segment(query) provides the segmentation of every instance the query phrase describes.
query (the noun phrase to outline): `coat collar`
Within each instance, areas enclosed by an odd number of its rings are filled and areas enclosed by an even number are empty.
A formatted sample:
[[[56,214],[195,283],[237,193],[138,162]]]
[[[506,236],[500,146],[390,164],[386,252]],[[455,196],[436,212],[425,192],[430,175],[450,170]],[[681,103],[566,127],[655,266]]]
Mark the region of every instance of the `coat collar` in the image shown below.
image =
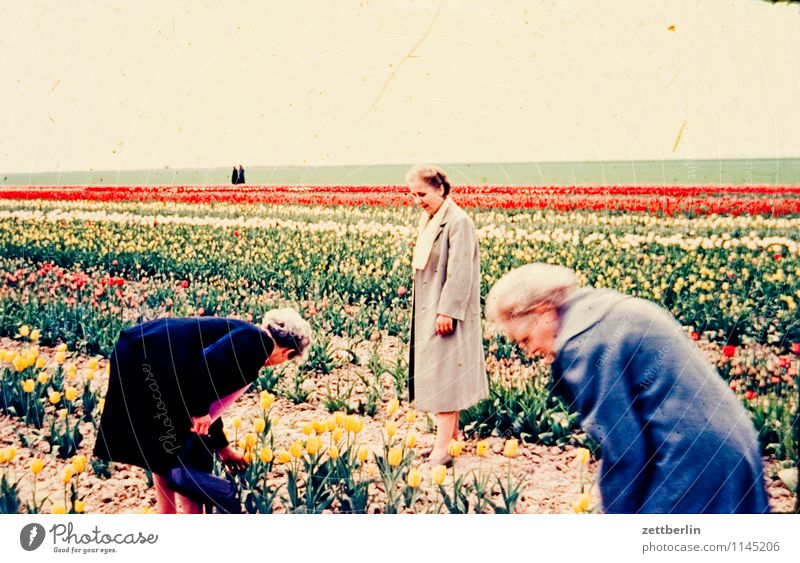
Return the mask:
[[[560,325],[553,352],[558,355],[570,340],[592,328],[596,325],[608,314],[610,310],[622,301],[632,297],[624,295],[612,290],[603,288],[582,288],[575,291],[558,309]]]

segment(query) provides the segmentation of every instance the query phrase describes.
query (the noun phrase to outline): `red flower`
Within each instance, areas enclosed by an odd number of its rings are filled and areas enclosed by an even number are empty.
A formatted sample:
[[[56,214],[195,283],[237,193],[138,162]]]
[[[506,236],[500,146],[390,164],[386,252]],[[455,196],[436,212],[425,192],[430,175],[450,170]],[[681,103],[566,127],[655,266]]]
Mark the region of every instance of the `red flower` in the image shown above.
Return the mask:
[[[111,262],[112,266],[116,266],[118,265],[118,261],[115,259]]]
[[[775,384],[779,384],[781,382],[781,378],[777,376],[772,376],[771,379],[771,383]]]
[[[736,346],[732,345],[727,345],[723,347],[723,352],[724,356],[729,358],[734,356],[736,352]]]
[[[789,367],[790,363],[790,359],[786,356],[781,356],[779,359],[779,365],[782,369],[783,368]]]
[[[398,289],[398,295],[401,297],[405,295],[406,295],[407,291],[405,287],[403,286],[399,286]]]
[[[730,389],[735,390],[736,390],[737,386],[737,381],[735,380],[731,380],[729,384]]]
[[[782,256],[780,253],[775,253],[774,256],[774,260],[778,261],[781,260]]]
[[[240,236],[239,235],[239,234],[238,230],[237,230],[233,232],[233,235],[236,237]]]
[[[697,331],[693,331],[691,334],[691,338],[693,341],[697,341],[700,339],[700,335]]]
[[[795,354],[800,354],[800,342],[793,342],[791,345],[791,351]]]
[[[745,397],[747,400],[751,400],[755,398],[756,397],[756,393],[754,391],[750,390],[749,390],[745,393]]]
[[[186,288],[189,286],[189,282],[186,280],[181,280],[180,285],[180,287],[185,288]]]

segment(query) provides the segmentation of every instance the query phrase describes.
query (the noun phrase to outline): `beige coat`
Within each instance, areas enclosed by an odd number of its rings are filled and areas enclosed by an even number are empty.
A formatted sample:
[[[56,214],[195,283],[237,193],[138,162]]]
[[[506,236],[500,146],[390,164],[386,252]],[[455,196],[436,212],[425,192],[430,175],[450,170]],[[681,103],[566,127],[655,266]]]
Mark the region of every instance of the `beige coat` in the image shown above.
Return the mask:
[[[425,269],[414,271],[412,329],[409,368],[409,394],[417,409],[432,412],[450,412],[464,409],[489,396],[482,338],[480,302],[480,259],[475,229],[471,219],[461,208],[453,204],[444,214]],[[446,336],[437,336],[435,328],[438,313],[454,318],[454,332]]]

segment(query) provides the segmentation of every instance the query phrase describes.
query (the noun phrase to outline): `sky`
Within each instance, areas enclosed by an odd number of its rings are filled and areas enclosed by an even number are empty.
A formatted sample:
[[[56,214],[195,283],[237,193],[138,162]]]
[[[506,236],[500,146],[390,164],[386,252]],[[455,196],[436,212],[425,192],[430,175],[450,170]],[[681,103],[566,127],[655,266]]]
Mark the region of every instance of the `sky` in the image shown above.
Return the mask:
[[[416,162],[485,162],[800,157],[800,7],[757,0],[560,0],[527,2],[459,0],[219,1],[0,1],[0,171],[15,172],[213,167],[217,166],[385,164]]]

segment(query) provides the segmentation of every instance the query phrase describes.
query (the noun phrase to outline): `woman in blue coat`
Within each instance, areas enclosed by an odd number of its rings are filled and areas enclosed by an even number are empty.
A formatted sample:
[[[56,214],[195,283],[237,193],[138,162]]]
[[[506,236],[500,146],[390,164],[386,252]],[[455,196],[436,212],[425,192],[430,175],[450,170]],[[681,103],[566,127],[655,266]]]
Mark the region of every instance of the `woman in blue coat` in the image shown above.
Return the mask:
[[[228,445],[219,413],[256,380],[262,367],[279,364],[305,353],[311,338],[310,325],[291,309],[268,311],[261,327],[241,320],[213,317],[177,318],[161,318],[123,330],[110,359],[109,384],[93,455],[103,459],[135,465],[152,471],[157,490],[158,510],[163,513],[175,512],[175,492],[169,489],[166,477],[171,469],[178,466],[182,446],[193,432],[201,436],[204,448],[192,448],[191,459],[180,458],[185,464],[211,472],[214,451],[226,465],[242,467],[243,457]],[[184,512],[198,512],[200,504],[181,497]]]
[[[498,325],[530,355],[540,354],[552,357],[553,390],[581,415],[583,429],[600,444],[602,464],[599,485],[605,513],[764,513],[769,511],[758,440],[749,415],[726,384],[670,314],[653,303],[606,289],[578,288],[573,270],[544,264],[529,264],[507,274],[493,287],[487,299],[487,317]]]

